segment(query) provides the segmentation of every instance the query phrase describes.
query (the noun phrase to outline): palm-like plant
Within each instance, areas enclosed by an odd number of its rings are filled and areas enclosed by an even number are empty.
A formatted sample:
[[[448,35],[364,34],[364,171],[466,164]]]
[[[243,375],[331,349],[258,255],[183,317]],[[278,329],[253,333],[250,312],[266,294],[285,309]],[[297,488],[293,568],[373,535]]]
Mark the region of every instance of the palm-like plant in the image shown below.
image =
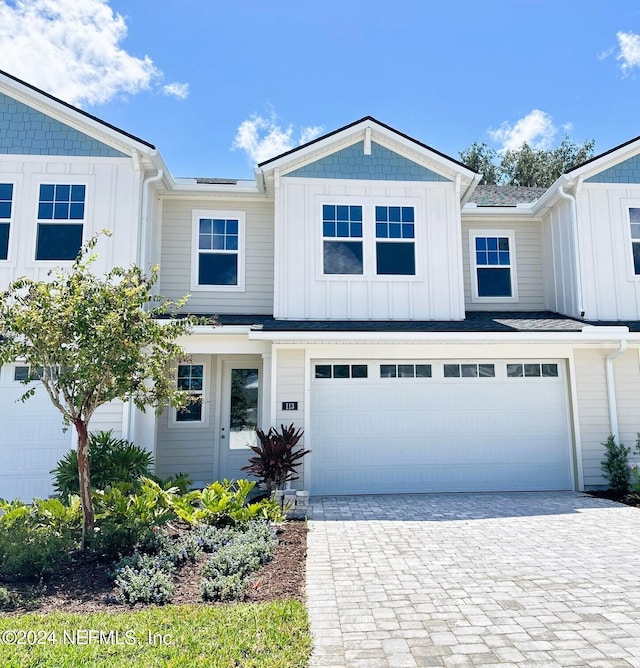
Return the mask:
[[[285,483],[300,478],[296,473],[296,469],[300,464],[302,458],[311,450],[295,449],[303,434],[302,429],[296,429],[292,423],[287,428],[282,424],[279,431],[271,427],[267,433],[257,427],[256,431],[260,444],[250,448],[257,455],[249,458],[249,464],[241,469],[260,479],[258,485],[269,492],[284,488]]]

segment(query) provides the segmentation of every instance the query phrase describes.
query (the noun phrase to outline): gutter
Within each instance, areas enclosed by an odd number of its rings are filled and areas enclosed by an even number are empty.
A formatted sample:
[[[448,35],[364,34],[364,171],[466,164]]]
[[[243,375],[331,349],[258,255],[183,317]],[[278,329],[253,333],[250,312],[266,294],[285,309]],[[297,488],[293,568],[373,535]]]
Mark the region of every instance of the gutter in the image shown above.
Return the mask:
[[[572,233],[574,248],[574,255],[576,274],[576,286],[577,316],[581,318],[585,318],[585,313],[583,305],[582,286],[582,276],[577,227],[577,204],[575,196],[565,192],[564,188],[561,184],[558,188],[558,194],[563,198],[569,200],[571,207]],[[565,179],[571,183],[571,179],[565,175]]]
[[[617,443],[619,443],[619,428],[617,414],[617,405],[615,391],[615,383],[613,363],[615,359],[627,350],[627,339],[622,339],[619,343],[618,349],[608,354],[605,358],[605,367],[608,403],[610,426],[610,432],[615,438]]]
[[[164,175],[163,169],[158,169],[156,175],[147,177],[142,184],[142,205],[141,236],[140,265],[143,271],[146,271],[147,254],[146,243],[148,236],[148,187],[150,183],[156,182],[162,179]]]

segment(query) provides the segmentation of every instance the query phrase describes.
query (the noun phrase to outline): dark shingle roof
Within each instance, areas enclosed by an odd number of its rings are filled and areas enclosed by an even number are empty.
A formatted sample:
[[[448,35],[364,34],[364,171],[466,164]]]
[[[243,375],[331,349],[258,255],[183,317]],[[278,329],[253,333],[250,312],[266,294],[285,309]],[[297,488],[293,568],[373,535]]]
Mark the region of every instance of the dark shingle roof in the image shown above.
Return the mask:
[[[471,196],[469,201],[476,204],[479,207],[512,207],[522,203],[531,203],[539,198],[546,192],[547,188],[518,186],[478,185]]]
[[[529,332],[580,331],[585,323],[550,311],[540,312],[467,312],[465,320],[457,321],[354,321],[275,320],[272,316],[258,315],[221,315],[216,317],[219,325],[243,325],[261,327],[263,331],[282,332],[312,332],[316,331],[331,332],[507,332]]]

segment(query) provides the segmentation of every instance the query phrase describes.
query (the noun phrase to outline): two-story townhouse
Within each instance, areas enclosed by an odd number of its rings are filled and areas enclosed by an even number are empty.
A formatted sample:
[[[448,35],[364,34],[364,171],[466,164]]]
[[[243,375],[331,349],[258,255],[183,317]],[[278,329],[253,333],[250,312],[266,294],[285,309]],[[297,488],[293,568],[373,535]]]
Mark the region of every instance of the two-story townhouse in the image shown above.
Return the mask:
[[[199,326],[183,342],[191,358],[178,366],[176,383],[202,399],[186,411],[168,410],[158,417],[119,407],[120,432],[154,450],[158,474],[188,473],[196,484],[240,476],[256,427],[293,423],[304,429],[304,446],[310,448],[298,486],[314,493],[355,493],[580,489],[601,485],[602,443],[611,432],[630,445],[640,429],[640,303],[637,297],[640,263],[640,138],[570,171],[548,190],[477,186],[480,177],[462,164],[368,116],[257,166],[253,180],[173,178],[151,147],[26,86],[33,96],[23,103],[120,151],[132,173],[131,198],[122,197],[119,184],[111,185],[109,207],[128,202],[131,238],[137,236],[135,262],[161,265],[160,292],[171,299],[191,294],[185,312],[218,316],[217,326]],[[28,238],[41,223],[23,214],[9,223]],[[23,208],[35,207],[41,180],[11,202]],[[26,475],[17,463],[9,460],[1,487]],[[26,410],[0,395],[0,415]],[[76,156],[89,173],[102,161],[90,156]],[[25,84],[1,79],[13,100]],[[123,264],[122,257],[107,253],[103,262]],[[2,387],[9,386],[12,369],[3,369]],[[39,449],[49,447],[35,435]],[[0,451],[19,452],[2,444]]]

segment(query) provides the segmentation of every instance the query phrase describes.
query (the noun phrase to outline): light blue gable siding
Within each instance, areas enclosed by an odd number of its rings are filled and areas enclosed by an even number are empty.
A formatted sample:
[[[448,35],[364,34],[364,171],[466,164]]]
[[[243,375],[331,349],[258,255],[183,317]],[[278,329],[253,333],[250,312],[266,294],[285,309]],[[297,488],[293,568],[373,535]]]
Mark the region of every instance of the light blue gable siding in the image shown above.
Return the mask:
[[[634,156],[585,180],[586,183],[640,183],[640,156]]]
[[[126,155],[10,97],[0,93],[0,154],[75,156],[104,157],[127,157]]]
[[[360,142],[298,169],[285,175],[292,177],[339,179],[386,180],[399,181],[446,182],[450,180],[374,142],[371,146],[371,155],[364,155],[364,142]]]

